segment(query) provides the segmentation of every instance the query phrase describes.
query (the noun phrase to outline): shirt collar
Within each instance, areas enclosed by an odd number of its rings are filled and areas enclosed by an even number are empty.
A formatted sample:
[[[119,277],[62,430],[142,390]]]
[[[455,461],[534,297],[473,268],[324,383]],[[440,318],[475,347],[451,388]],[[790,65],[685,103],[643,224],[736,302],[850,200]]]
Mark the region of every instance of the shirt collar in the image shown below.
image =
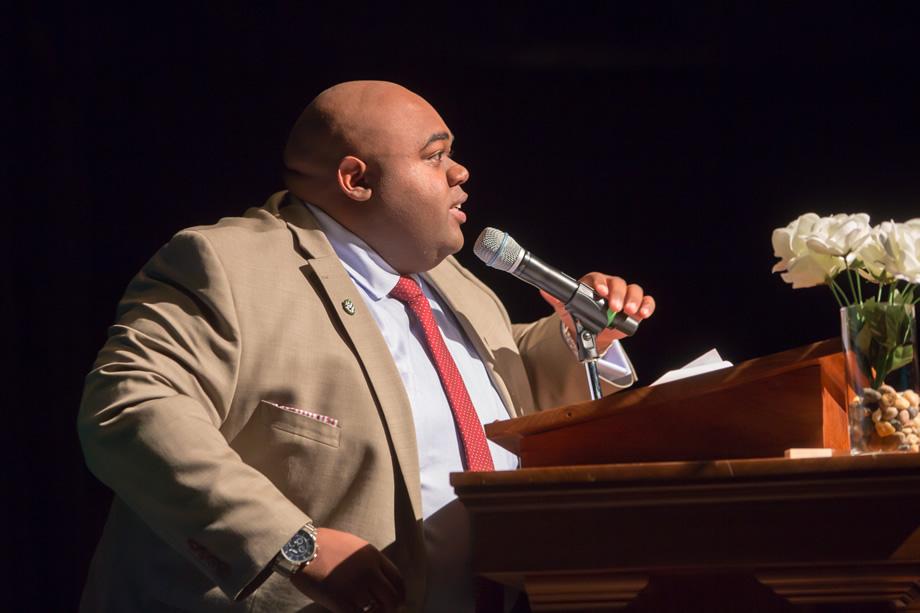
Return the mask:
[[[316,206],[304,201],[304,204],[315,217],[337,255],[352,279],[365,290],[370,297],[376,301],[387,296],[400,279],[400,275],[377,253],[364,241]],[[417,280],[417,276],[411,275]]]

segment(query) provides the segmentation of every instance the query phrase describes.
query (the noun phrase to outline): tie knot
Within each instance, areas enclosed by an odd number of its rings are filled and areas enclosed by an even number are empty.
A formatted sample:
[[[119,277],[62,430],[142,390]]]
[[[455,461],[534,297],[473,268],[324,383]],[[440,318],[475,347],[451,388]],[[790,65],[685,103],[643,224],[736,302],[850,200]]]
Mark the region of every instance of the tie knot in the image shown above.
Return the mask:
[[[405,276],[401,276],[395,287],[390,291],[389,295],[394,298],[406,304],[410,304],[424,295],[418,283],[410,277]]]

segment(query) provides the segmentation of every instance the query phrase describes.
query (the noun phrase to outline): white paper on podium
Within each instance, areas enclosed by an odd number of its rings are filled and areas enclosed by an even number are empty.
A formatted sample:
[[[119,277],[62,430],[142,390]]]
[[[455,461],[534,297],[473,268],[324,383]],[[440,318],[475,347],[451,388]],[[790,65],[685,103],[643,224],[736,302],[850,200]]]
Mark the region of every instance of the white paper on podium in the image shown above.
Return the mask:
[[[732,363],[723,359],[715,348],[713,348],[681,368],[676,370],[668,371],[661,377],[651,384],[652,386],[691,377],[717,370],[732,367]]]

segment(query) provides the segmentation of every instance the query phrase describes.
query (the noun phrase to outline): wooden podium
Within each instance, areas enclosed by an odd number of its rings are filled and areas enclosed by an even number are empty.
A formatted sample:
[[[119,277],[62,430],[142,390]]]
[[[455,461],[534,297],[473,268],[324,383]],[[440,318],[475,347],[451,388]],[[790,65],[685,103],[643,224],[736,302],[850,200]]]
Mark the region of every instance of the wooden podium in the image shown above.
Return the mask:
[[[622,393],[590,403],[556,409],[486,427],[489,437],[521,455],[525,468],[515,471],[452,474],[451,481],[470,515],[475,572],[526,591],[533,611],[871,611],[912,610],[920,589],[920,454],[890,454],[850,457],[847,447],[843,358],[837,343],[827,341],[686,380]],[[788,447],[820,447],[837,449],[835,457],[795,460],[780,457]]]
[[[830,340],[748,361],[734,367],[656,386],[622,392],[591,402],[549,410],[516,419],[491,424],[486,427],[487,437],[520,456],[524,467],[647,461],[697,460],[731,458],[782,457],[787,448],[830,448],[843,452],[849,449],[845,396],[845,368],[839,340]]]

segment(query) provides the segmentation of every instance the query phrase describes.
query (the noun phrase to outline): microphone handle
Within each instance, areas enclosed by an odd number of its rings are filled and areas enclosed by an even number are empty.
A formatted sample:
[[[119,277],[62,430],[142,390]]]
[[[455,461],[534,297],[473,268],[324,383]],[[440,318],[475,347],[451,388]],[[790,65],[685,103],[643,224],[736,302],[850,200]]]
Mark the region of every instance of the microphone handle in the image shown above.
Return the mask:
[[[564,303],[568,303],[578,290],[579,284],[576,280],[548,265],[528,251],[512,273],[516,276],[534,286],[545,291]]]
[[[596,297],[593,289],[556,269],[548,265],[528,251],[517,266],[510,272],[522,280],[548,293],[564,303],[571,314],[581,321],[582,325],[595,335],[607,328],[614,328],[630,336],[636,332],[639,322],[621,312],[615,312],[608,309],[606,300]]]

